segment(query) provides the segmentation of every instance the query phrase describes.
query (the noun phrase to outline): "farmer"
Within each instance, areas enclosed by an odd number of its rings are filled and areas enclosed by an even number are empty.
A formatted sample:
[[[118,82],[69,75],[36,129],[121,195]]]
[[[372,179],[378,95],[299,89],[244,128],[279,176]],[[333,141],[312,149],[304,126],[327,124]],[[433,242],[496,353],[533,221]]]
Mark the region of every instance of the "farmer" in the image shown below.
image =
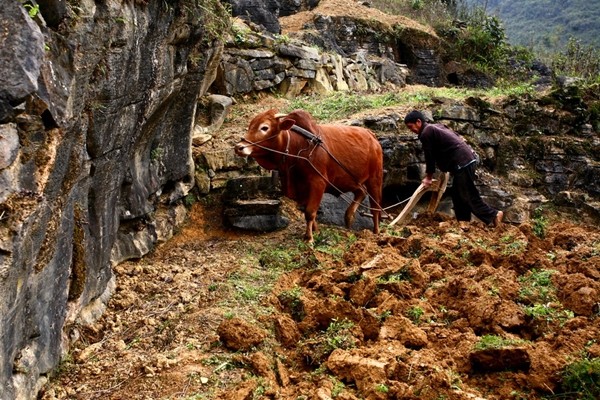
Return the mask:
[[[426,187],[431,185],[436,166],[443,172],[450,172],[453,177],[453,185],[452,198],[456,219],[460,222],[471,222],[471,213],[488,225],[499,226],[503,218],[503,212],[491,207],[483,201],[475,184],[475,170],[477,162],[477,156],[462,137],[446,126],[441,124],[428,124],[425,117],[421,112],[414,110],[407,114],[403,120],[409,130],[417,134],[424,150],[426,165],[426,175],[422,182]]]

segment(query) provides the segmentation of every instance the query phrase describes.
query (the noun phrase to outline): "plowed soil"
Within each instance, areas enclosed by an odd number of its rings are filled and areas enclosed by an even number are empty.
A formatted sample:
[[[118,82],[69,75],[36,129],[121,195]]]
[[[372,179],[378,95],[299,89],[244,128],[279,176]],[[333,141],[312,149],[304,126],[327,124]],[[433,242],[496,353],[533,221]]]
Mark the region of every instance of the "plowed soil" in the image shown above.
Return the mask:
[[[177,235],[144,258],[116,266],[117,287],[104,316],[91,326],[73,327],[74,347],[41,395],[42,399],[431,399],[536,399],[548,397],[577,398],[576,394],[565,395],[562,373],[566,365],[578,360],[600,357],[600,229],[546,211],[543,218],[519,225],[504,224],[494,229],[475,221],[465,228],[445,214],[419,215],[404,227],[383,225],[382,234],[323,225],[312,248],[303,242],[304,218],[292,202],[283,202],[291,224],[280,232],[250,233],[223,227],[219,192],[200,199],[190,210],[189,220]],[[260,108],[281,107],[282,99],[263,99],[247,105],[237,105],[222,129],[222,137],[238,137],[250,115]],[[491,337],[502,342],[489,348],[482,344]]]
[[[451,218],[442,214],[422,215],[403,228],[385,228],[381,235],[323,226],[313,248],[302,244],[303,220],[291,203],[286,209],[293,222],[286,230],[262,235],[229,231],[221,226],[219,211],[215,204],[199,203],[192,208],[190,221],[176,237],[142,260],[123,263],[116,268],[118,287],[105,315],[92,327],[79,327],[80,339],[42,399],[406,399],[540,398],[560,391],[561,372],[565,365],[583,356],[600,357],[600,315],[600,232],[595,228],[558,220],[548,223],[543,239],[535,235],[533,224],[506,225],[493,229],[474,221],[465,231]],[[484,334],[500,337],[512,344],[494,352],[475,351]],[[542,294],[528,280],[537,271],[549,271],[548,293]],[[535,304],[549,311],[541,317],[528,315],[526,310]]]

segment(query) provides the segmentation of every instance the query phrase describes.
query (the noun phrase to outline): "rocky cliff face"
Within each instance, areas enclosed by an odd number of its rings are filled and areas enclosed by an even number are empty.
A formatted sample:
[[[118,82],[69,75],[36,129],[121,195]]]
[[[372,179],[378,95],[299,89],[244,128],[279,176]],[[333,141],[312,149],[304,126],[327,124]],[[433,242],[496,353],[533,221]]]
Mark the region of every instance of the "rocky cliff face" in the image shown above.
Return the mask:
[[[203,1],[200,8],[196,2],[80,1],[75,5],[61,1],[45,1],[29,15],[18,0],[8,0],[0,8],[0,164],[0,338],[0,399],[33,398],[44,377],[57,363],[69,344],[69,326],[91,320],[101,314],[103,304],[114,288],[112,266],[122,260],[144,255],[154,243],[167,239],[186,213],[181,201],[194,183],[190,133],[199,96],[204,94],[215,73],[216,62],[220,59],[220,47],[212,45],[214,33],[224,29],[217,24],[225,20],[219,2]]]
[[[224,46],[212,39],[225,33],[228,23],[219,2],[212,0],[184,0],[164,2],[83,0],[74,5],[59,0],[39,1],[41,11],[29,16],[18,0],[7,0],[0,11],[0,280],[0,398],[32,398],[78,333],[70,327],[90,322],[100,315],[115,286],[111,267],[126,259],[142,257],[159,241],[167,240],[185,217],[184,199],[195,184],[199,195],[224,188],[229,179],[257,170],[227,148],[209,145],[216,134],[233,97],[274,90],[291,97],[305,91],[401,89],[408,81],[439,85],[447,80],[436,37],[424,31],[405,29],[395,37],[385,24],[366,25],[359,19],[313,11],[320,1],[230,2],[235,10],[268,9],[275,17],[304,12],[297,21],[308,22],[307,29],[289,37],[321,43],[322,50],[275,35],[281,24],[266,31],[256,27],[260,20],[236,24]],[[484,174],[484,194],[501,205],[525,212],[540,194],[555,196],[571,207],[589,206],[598,214],[598,160],[599,102],[596,95],[584,102],[585,94],[573,94],[567,86],[542,100],[512,99],[495,106],[473,98],[469,104],[455,104],[442,99],[429,106],[432,118],[452,125],[480,150],[487,170],[502,175],[502,186],[493,175]],[[423,162],[415,138],[398,135],[401,116],[393,114],[354,121],[376,131],[385,150],[388,189],[415,185]],[[500,190],[506,183],[533,193],[521,199]],[[515,211],[511,217],[515,222],[524,217]],[[212,124],[203,123],[207,113]],[[340,2],[329,0],[322,7]],[[350,32],[354,41],[340,32]]]

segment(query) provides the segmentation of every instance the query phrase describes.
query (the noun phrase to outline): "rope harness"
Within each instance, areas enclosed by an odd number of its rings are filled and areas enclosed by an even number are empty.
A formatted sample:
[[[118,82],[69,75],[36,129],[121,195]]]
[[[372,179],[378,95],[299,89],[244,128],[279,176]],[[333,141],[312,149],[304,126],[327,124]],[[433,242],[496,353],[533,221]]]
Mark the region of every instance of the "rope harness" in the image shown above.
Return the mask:
[[[316,148],[320,147],[349,175],[368,197],[370,201],[376,204],[378,208],[367,207],[361,203],[357,206],[368,211],[380,211],[383,213],[382,218],[392,218],[385,210],[395,207],[408,201],[410,197],[393,205],[383,208],[369,193],[364,184],[358,182],[357,178],[323,145],[323,141],[320,137],[305,129],[297,125],[293,125],[290,130],[302,136],[314,145],[308,157],[298,155],[306,149],[302,149],[296,154],[289,154],[290,136],[288,130],[286,149],[284,152],[268,147],[262,146],[261,143],[268,141],[277,137],[282,131],[275,135],[256,142],[252,142],[244,138],[241,140],[254,146],[273,153],[282,155],[284,157],[290,157],[306,161],[321,178],[330,186],[340,193],[340,197],[350,206],[354,201],[346,198],[345,193],[337,187],[322,174],[319,170],[312,162],[309,157]],[[360,210],[359,214],[364,215]]]

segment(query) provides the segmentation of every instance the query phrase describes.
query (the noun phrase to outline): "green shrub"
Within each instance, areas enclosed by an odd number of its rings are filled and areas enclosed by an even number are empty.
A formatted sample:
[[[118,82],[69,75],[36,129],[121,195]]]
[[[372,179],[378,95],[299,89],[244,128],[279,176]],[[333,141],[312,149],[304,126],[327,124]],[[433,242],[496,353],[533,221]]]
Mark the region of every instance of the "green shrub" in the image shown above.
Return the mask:
[[[574,38],[570,38],[566,48],[564,52],[554,54],[551,57],[550,63],[556,75],[565,75],[579,77],[583,78],[588,83],[600,83],[600,51],[592,46],[586,46]]]
[[[586,357],[566,366],[563,371],[561,376],[562,380],[561,384],[562,392],[570,398],[575,398],[585,400],[592,400],[600,398],[600,358],[588,358]]]
[[[556,308],[550,304],[537,304],[532,304],[534,305],[524,307],[524,313],[535,321],[549,324],[555,322],[559,322],[561,325],[569,319],[573,318],[575,314],[571,311],[566,309],[560,309]]]

